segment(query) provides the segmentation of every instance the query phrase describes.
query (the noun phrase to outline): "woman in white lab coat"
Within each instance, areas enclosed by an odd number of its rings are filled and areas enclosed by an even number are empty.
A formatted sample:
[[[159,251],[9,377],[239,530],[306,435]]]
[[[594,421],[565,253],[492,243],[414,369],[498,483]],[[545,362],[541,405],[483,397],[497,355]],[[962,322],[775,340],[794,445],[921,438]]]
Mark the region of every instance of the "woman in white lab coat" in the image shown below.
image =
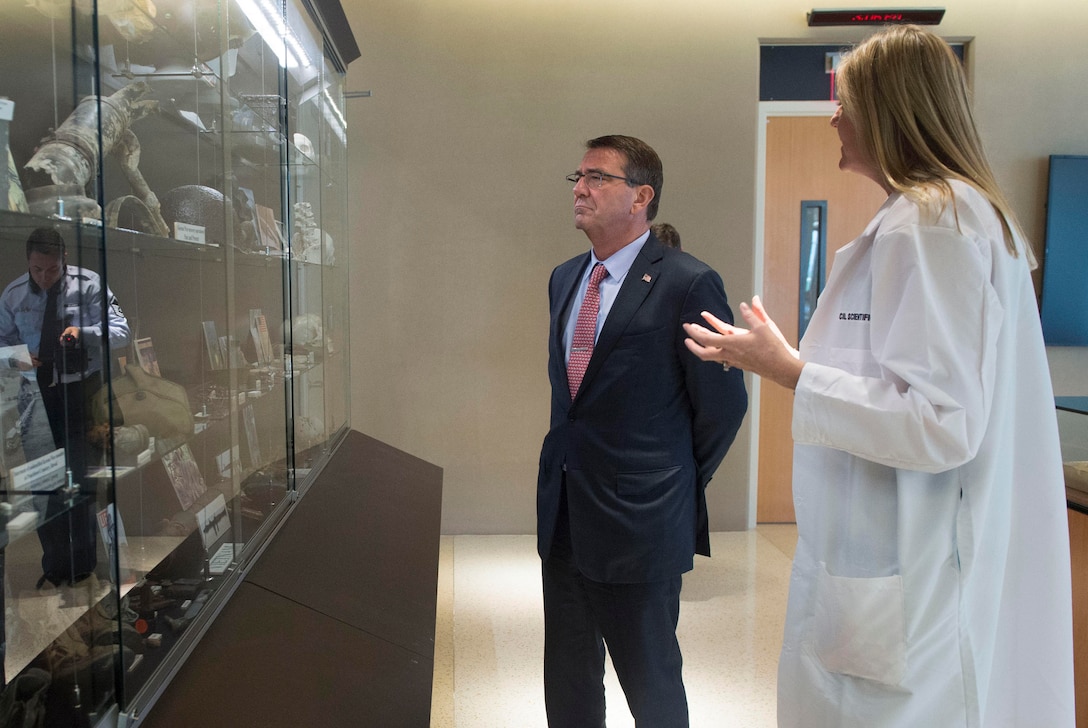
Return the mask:
[[[966,85],[959,61],[943,41],[922,28],[904,25],[878,32],[843,59],[837,76],[841,105],[831,120],[842,140],[841,168],[868,176],[890,195],[861,236],[840,250],[798,352],[789,347],[757,298],[739,308],[750,329],[734,328],[706,314],[711,329],[688,324],[689,346],[699,357],[738,366],[795,390],[792,427],[795,444],[793,489],[798,533],[779,674],[778,718],[780,726],[894,728],[1029,726],[1060,728],[1074,725],[1070,572],[1066,506],[1053,396],[1030,270],[1035,261],[989,168],[970,115]]]

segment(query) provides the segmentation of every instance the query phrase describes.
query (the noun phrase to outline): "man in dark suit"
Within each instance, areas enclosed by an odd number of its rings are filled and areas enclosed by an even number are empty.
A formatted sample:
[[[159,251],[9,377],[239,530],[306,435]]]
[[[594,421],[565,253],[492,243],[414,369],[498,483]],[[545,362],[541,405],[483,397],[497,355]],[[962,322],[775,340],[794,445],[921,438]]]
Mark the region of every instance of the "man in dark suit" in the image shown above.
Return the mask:
[[[545,696],[550,728],[604,728],[604,650],[606,646],[638,728],[689,726],[676,632],[682,574],[692,568],[694,552],[710,555],[704,490],[733,440],[748,405],[741,372],[699,360],[685,348],[682,322],[700,322],[702,310],[733,320],[719,275],[689,254],[664,247],[648,229],[659,205],[663,176],[659,157],[645,142],[621,135],[591,140],[573,181],[575,226],[588,236],[593,249],[555,268],[550,281],[549,376],[552,388],[550,429],[542,448],[538,481],[538,550],[542,563],[545,621]]]

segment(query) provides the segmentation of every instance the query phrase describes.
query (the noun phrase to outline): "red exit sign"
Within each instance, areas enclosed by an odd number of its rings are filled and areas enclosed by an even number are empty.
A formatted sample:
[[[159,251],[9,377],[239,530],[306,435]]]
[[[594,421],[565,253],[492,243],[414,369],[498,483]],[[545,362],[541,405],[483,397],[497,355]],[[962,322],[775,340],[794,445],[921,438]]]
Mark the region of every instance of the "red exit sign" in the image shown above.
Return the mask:
[[[808,26],[838,26],[899,24],[910,23],[924,25],[937,25],[943,19],[945,8],[912,8],[911,9],[813,9],[808,16]]]

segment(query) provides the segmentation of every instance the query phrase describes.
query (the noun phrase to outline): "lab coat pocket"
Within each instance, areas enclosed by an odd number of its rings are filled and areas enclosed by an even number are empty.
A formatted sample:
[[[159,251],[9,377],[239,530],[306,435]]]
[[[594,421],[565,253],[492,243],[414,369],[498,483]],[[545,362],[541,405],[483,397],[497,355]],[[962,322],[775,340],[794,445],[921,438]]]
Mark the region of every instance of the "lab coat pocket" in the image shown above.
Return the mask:
[[[903,680],[906,670],[905,630],[902,579],[899,575],[869,578],[840,577],[829,574],[822,563],[818,572],[815,609],[809,639],[819,660],[828,671],[872,680],[889,685],[897,685]]]

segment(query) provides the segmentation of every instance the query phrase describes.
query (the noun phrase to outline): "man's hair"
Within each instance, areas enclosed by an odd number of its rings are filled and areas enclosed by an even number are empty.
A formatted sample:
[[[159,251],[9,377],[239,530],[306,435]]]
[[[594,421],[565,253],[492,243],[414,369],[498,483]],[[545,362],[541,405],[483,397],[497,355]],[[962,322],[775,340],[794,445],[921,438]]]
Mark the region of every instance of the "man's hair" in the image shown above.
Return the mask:
[[[917,25],[893,26],[876,33],[844,56],[837,73],[838,94],[843,110],[854,124],[859,144],[876,165],[886,186],[896,190],[923,206],[936,211],[953,202],[949,178],[968,183],[980,191],[995,208],[1003,226],[1008,250],[1016,256],[1015,236],[1023,237],[1012,208],[999,188],[988,161],[972,115],[966,77],[958,57],[944,40]],[[1030,249],[1025,246],[1029,261],[1035,262]]]
[[[33,252],[52,257],[63,256],[66,252],[63,238],[57,231],[51,228],[38,228],[31,233],[26,242],[26,255],[28,259]]]
[[[651,146],[636,138],[622,135],[608,135],[589,140],[586,144],[586,149],[612,149],[624,155],[623,175],[627,178],[629,186],[649,185],[653,188],[654,196],[647,208],[647,220],[652,221],[657,215],[663,184],[663,172],[660,158]]]

